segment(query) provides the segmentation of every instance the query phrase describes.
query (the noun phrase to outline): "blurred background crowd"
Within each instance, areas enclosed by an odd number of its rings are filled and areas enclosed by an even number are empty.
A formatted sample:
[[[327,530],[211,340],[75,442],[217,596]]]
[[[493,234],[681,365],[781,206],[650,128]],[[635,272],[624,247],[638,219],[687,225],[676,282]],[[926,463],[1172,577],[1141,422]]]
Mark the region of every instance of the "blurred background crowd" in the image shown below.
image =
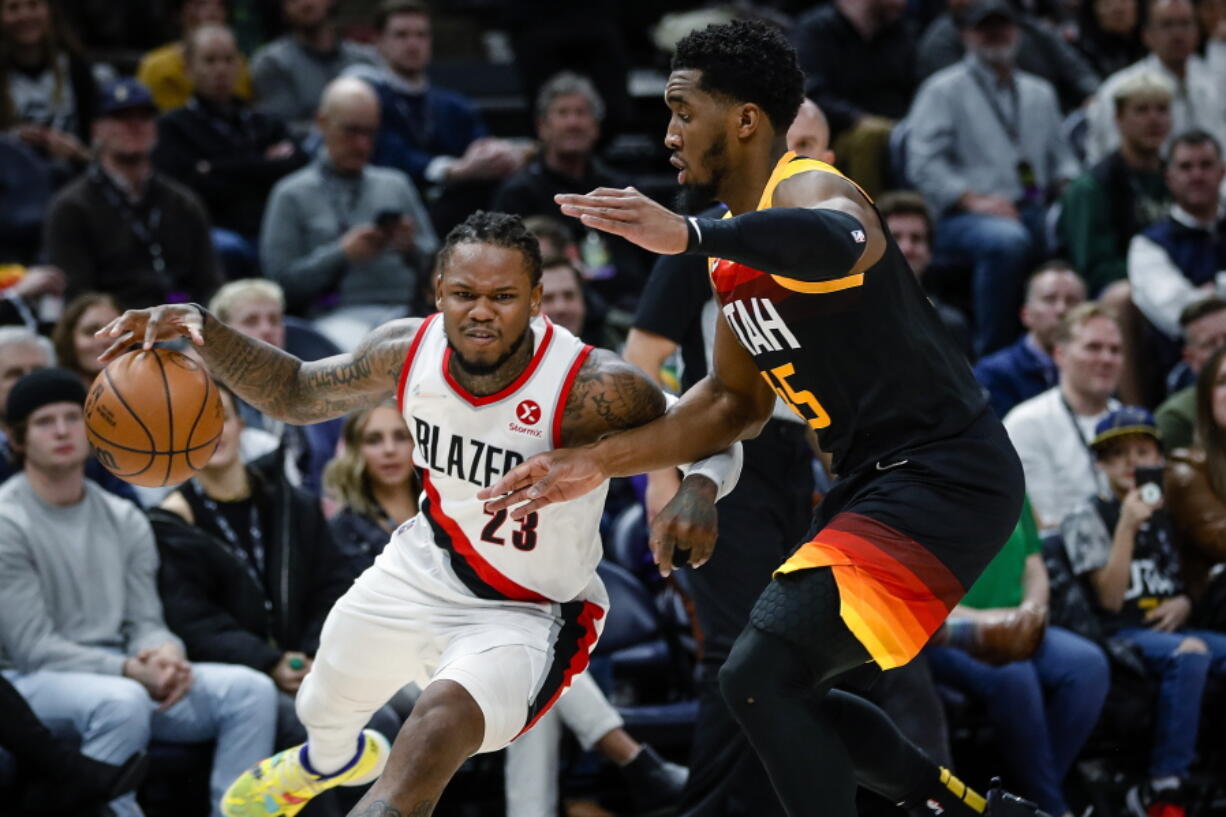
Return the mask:
[[[106,345],[92,335],[124,309],[195,300],[238,329],[308,360],[346,351],[385,320],[433,312],[433,256],[446,232],[478,208],[521,214],[542,245],[545,315],[593,344],[616,350],[674,392],[706,374],[716,313],[701,258],[659,257],[560,217],[553,195],[629,184],[670,205],[677,188],[662,141],[668,113],[661,99],[673,42],[704,24],[746,16],[778,23],[795,43],[809,95],[787,137],[793,151],[834,164],[866,189],[1003,421],[1024,463],[1029,501],[1012,539],[921,658],[905,669],[853,678],[852,687],[888,710],[915,742],[980,786],[993,774],[1052,814],[1166,817],[1226,811],[1226,747],[1221,734],[1226,648],[1226,0],[762,0],[721,5],[681,0],[218,0],[0,0],[0,591],[0,813],[204,816],[237,772],[304,736],[291,706],[331,604],[418,506],[410,434],[393,404],[310,427],[287,426],[228,395],[221,448],[196,479],[170,490],[133,489],[89,459],[79,409]],[[801,538],[831,478],[804,426],[782,411],[747,448],[741,487],[720,505],[720,541],[709,565],[659,578],[646,547],[646,525],[679,484],[670,471],[615,483],[602,526],[612,613],[592,668],[536,729],[505,753],[472,759],[438,813],[524,816],[682,813],[696,817],[782,814],[762,771],[719,698],[715,674],[772,570]],[[370,725],[393,738],[414,701],[407,688]],[[343,815],[359,793],[321,797],[303,815]],[[67,457],[83,469],[66,483],[46,464]],[[895,808],[865,793],[862,808],[882,815]]]

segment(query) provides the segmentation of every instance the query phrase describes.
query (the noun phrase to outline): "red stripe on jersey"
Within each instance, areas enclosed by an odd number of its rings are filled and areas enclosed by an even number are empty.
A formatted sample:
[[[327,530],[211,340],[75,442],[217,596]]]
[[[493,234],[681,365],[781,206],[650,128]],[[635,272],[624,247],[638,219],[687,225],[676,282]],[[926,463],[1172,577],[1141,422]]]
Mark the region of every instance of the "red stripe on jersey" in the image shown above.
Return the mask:
[[[564,381],[554,413],[552,427],[552,444],[554,448],[562,447],[561,438],[562,422],[565,409],[573,383],[579,371],[594,348],[589,345],[584,345],[570,368]]]
[[[400,375],[396,395],[397,406],[403,415],[404,409],[404,391],[407,385],[413,361],[427,330],[431,324],[442,313],[434,313],[425,319],[419,327],[410,345]]]
[[[481,556],[468,539],[459,524],[443,512],[441,499],[430,478],[428,469],[423,468],[419,471],[429,502],[428,511],[433,522],[448,535],[453,551],[458,554],[480,579],[510,600],[533,602],[551,602],[546,597],[515,582],[501,573]]]
[[[513,382],[495,394],[479,397],[471,394],[452,377],[449,368],[452,351],[450,345],[445,350],[442,363],[442,372],[446,381],[456,394],[475,407],[480,407],[502,400],[514,393],[528,381],[543,359],[552,339],[554,331],[552,323],[545,318],[546,329],[540,345],[528,366]]]
[[[591,650],[597,639],[597,632],[595,622],[604,616],[604,610],[598,605],[589,601],[585,601],[577,622],[582,629],[574,652],[563,670],[560,682],[546,702],[526,724],[516,736],[517,738],[530,730],[543,715],[549,710],[571,683],[574,677],[583,672],[588,667]]]

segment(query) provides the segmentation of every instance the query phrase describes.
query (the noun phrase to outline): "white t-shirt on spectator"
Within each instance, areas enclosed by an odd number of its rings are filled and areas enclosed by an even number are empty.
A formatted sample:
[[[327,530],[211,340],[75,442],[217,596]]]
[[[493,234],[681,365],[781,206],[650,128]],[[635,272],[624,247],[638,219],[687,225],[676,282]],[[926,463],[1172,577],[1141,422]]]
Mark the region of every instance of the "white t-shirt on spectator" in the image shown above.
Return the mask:
[[[1093,438],[1096,425],[1107,414],[1121,405],[1112,398],[1103,414],[1091,416],[1073,415],[1057,386],[1013,407],[1004,420],[1004,426],[1021,460],[1024,471],[1026,490],[1043,532],[1057,530],[1066,515],[1091,496],[1107,489],[1106,481],[1095,464],[1087,443]]]

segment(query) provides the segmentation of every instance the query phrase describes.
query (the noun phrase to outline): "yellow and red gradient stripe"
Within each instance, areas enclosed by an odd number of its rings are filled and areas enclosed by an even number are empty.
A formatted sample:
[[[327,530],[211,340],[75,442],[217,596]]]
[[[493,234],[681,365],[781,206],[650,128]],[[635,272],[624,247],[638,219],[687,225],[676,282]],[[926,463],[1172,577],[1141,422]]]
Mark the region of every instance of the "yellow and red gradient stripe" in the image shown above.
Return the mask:
[[[848,512],[837,515],[813,540],[801,546],[775,573],[777,574],[830,566],[841,595],[840,614],[846,625],[883,669],[902,666],[916,656],[966,592],[956,577],[931,551],[893,527],[861,514]]]

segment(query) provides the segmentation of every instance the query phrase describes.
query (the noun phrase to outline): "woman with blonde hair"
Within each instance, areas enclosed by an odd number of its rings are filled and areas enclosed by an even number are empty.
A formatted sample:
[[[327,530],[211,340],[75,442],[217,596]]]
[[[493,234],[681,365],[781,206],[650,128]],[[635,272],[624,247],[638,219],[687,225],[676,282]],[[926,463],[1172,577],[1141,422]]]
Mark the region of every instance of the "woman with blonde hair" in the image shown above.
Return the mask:
[[[340,451],[324,470],[324,484],[327,495],[339,502],[342,508],[330,521],[334,539],[349,561],[355,575],[371,565],[398,526],[417,514],[420,485],[412,463],[413,441],[403,417],[392,400],[380,405],[352,413],[346,417],[342,428]]]

